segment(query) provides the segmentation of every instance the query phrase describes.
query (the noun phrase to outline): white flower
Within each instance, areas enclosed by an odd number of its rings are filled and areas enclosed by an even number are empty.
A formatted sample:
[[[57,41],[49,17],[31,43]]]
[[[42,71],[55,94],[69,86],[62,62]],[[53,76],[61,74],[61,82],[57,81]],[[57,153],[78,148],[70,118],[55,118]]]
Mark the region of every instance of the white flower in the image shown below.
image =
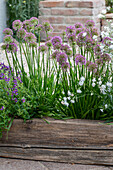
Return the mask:
[[[96,82],[96,79],[94,78],[93,77],[92,82]]]
[[[64,90],[63,92],[62,90],[62,94],[65,94]]]
[[[111,23],[111,28],[113,28],[113,23]]]
[[[84,81],[80,81],[79,84],[81,87],[84,83]]]
[[[106,103],[105,106],[106,110],[108,106]]]
[[[111,46],[108,48],[113,49],[113,45],[109,45]]]
[[[105,15],[101,14],[100,15],[99,13],[98,18],[105,18]]]
[[[101,88],[104,89],[106,88],[106,85],[102,85]]]
[[[102,81],[99,81],[98,84],[101,85],[102,83]]]
[[[108,82],[105,84],[109,87],[112,87],[112,83]]]
[[[101,112],[103,112],[103,109],[100,109]]]
[[[95,40],[97,40],[98,36],[94,35],[93,38]]]
[[[71,94],[71,92],[69,90],[68,93],[69,97]]]
[[[105,8],[108,9],[106,10],[110,11],[111,7],[109,6]]]
[[[106,14],[107,13],[106,9],[104,9],[100,12],[103,14]]]
[[[78,88],[77,93],[81,93],[83,92],[79,89]]]
[[[72,103],[75,103],[75,101],[73,100],[69,101]]]
[[[64,101],[67,101],[67,98],[65,97],[63,97]]]
[[[93,94],[94,93],[91,93],[91,97]]]
[[[83,36],[84,38],[87,34],[85,31],[83,34]]]
[[[92,83],[92,85],[94,88],[96,84],[94,83]]]
[[[68,97],[66,98],[69,100],[72,98]]]
[[[64,102],[64,106],[65,104],[68,108],[69,104],[68,102]]]
[[[85,81],[85,77],[82,76],[80,79],[81,81]]]

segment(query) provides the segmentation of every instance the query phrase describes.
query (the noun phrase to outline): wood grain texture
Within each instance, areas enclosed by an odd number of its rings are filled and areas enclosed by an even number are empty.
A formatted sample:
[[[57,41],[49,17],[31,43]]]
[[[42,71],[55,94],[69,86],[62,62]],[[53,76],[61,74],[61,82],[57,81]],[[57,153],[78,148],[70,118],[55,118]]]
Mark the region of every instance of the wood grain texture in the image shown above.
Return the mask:
[[[0,157],[8,157],[25,159],[40,160],[49,161],[64,162],[75,163],[88,164],[113,165],[113,125],[106,125],[99,121],[85,120],[68,120],[64,121],[47,118],[48,123],[41,119],[34,119],[25,123],[20,119],[15,119],[11,128],[8,135],[8,141],[6,138],[6,133],[3,133],[3,137],[0,141]]]

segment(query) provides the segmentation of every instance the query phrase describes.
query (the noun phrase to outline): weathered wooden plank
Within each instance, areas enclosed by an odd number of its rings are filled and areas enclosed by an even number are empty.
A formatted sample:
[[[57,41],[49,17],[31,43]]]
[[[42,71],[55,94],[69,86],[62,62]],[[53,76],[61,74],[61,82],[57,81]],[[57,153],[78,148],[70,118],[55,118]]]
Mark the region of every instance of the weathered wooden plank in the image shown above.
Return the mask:
[[[31,148],[25,149],[13,147],[1,147],[0,150],[0,157],[11,158],[15,158],[33,160],[51,161],[58,162],[75,163],[85,164],[102,165],[113,165],[113,151],[111,150],[79,150],[57,149],[53,149],[35,148]]]
[[[44,120],[40,119],[33,119],[32,121],[28,121],[25,123],[20,119],[19,119],[14,120],[14,121],[10,131],[9,130],[8,140],[6,140],[6,133],[3,134],[3,137],[4,138],[0,139],[0,146],[8,145],[9,146],[21,146],[28,145],[40,147],[59,148],[85,148],[108,149],[113,149],[113,125],[105,125],[98,123],[101,121],[81,120],[68,120],[64,121],[60,120],[47,119],[50,123],[51,124],[47,124]]]

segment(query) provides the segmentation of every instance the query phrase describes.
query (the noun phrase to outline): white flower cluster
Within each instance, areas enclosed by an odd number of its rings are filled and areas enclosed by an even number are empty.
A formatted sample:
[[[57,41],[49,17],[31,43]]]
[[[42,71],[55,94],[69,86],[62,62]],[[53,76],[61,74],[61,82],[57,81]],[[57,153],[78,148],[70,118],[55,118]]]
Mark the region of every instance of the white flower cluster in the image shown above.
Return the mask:
[[[74,95],[75,94],[72,94],[69,90],[68,92],[68,97],[63,97],[63,100],[61,102],[62,104],[68,107],[69,105],[69,103],[74,103],[76,102],[72,99]],[[66,94],[64,92],[61,93]]]

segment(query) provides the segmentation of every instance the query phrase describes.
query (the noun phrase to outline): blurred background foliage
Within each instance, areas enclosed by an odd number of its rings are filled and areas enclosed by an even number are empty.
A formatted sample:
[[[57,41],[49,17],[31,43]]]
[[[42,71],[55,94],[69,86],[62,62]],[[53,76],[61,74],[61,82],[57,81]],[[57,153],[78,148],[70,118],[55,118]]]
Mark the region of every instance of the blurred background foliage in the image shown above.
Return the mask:
[[[106,6],[107,6],[109,10],[108,11],[109,13],[113,13],[113,0],[105,0],[106,2]]]
[[[7,18],[8,16],[7,22],[7,26],[11,28],[12,27],[12,23],[13,21],[18,19],[22,21],[29,19],[32,17],[38,17],[39,13],[39,0],[6,0],[7,12]]]

